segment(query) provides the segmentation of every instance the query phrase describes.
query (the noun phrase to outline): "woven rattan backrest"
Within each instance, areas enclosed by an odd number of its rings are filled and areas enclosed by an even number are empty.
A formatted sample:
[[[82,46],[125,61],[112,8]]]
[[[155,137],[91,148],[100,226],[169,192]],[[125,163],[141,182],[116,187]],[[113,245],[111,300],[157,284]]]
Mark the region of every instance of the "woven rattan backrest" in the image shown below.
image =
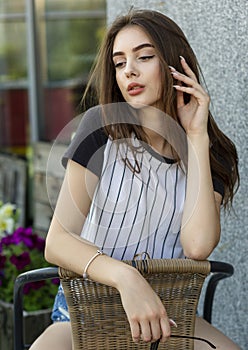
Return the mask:
[[[90,349],[107,350],[116,349],[120,350],[133,349],[149,349],[151,345],[144,343],[137,345],[133,343],[129,326],[126,315],[122,306],[118,291],[114,288],[91,281],[86,281],[81,277],[69,271],[60,268],[59,271],[69,309],[73,334],[74,350]],[[210,263],[207,261],[194,261],[187,259],[150,259],[148,260],[125,261],[126,263],[134,265],[145,277],[160,297],[166,308],[169,317],[176,321],[178,328],[172,327],[172,334],[194,336],[195,316],[199,297],[203,283],[210,270]],[[167,349],[184,350],[193,349],[193,341],[188,339],[171,338],[167,343],[159,345],[159,349]]]

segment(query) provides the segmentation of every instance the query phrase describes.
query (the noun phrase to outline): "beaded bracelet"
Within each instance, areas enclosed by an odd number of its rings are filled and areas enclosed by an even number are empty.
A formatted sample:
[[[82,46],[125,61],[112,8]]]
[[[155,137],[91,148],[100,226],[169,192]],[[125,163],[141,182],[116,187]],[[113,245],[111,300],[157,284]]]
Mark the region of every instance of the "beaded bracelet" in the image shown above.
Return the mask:
[[[83,277],[84,279],[88,279],[88,276],[87,271],[89,266],[93,261],[94,259],[100,255],[101,255],[105,254],[100,250],[97,250],[96,254],[90,259],[86,265],[83,273]]]

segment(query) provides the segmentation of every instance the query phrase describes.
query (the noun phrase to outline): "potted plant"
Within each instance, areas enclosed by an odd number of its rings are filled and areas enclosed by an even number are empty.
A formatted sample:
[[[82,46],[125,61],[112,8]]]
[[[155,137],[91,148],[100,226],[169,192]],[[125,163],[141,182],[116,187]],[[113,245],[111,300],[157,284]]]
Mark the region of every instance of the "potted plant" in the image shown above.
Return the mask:
[[[45,261],[43,251],[44,253],[45,240],[34,233],[31,227],[26,228],[18,227],[13,233],[2,236],[0,240],[0,332],[0,350],[13,349],[13,291],[15,279],[21,273],[33,269],[49,266],[49,264]],[[51,321],[50,320],[51,306],[57,291],[59,280],[57,279],[25,284],[23,291],[24,297],[23,301],[25,310],[24,315],[25,337],[26,341],[31,343]]]

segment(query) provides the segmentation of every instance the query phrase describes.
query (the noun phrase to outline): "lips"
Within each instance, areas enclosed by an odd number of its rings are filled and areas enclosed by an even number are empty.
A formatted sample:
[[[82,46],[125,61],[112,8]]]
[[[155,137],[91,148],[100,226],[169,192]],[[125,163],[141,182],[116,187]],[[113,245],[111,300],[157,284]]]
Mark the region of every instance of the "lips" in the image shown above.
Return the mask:
[[[145,86],[134,82],[129,84],[127,90],[129,95],[131,96],[135,96],[143,92],[145,88]]]
[[[127,90],[128,92],[134,90],[143,89],[144,87],[144,85],[133,82],[134,83],[130,83],[128,86]]]

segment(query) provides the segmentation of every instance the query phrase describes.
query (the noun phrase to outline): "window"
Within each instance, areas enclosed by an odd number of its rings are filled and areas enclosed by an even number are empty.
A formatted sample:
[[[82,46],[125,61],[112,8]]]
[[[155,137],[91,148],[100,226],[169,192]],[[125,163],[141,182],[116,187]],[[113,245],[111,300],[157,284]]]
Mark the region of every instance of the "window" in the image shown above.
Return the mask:
[[[2,0],[0,2],[0,89],[0,147],[10,147],[23,146],[25,142],[24,137],[27,132],[28,113],[27,88],[27,62],[26,58],[27,54],[26,28],[25,17],[25,1],[14,0],[10,2]]]
[[[0,137],[0,144],[1,150],[10,150],[15,153],[24,153],[31,140],[52,141],[60,131],[79,111],[78,107],[97,48],[104,34],[106,22],[106,0],[76,0],[72,1],[62,0],[36,0],[32,1],[18,0],[0,0]]]

